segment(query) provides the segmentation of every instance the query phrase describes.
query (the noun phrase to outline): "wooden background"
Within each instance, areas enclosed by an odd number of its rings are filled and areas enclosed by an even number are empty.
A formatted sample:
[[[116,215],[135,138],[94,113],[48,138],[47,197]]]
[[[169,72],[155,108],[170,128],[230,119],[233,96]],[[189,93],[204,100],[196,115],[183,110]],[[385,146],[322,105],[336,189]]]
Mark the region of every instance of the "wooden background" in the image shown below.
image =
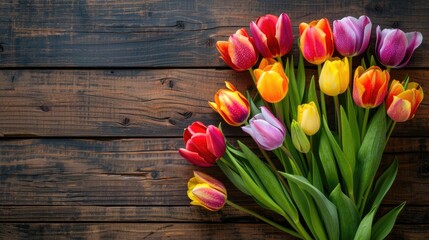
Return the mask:
[[[1,0],[0,8],[0,239],[216,239],[287,239],[275,229],[229,207],[214,213],[190,206],[186,194],[186,184],[195,169],[178,155],[177,148],[183,147],[182,132],[193,121],[200,120],[207,124],[216,124],[222,120],[206,104],[225,80],[232,81],[241,90],[248,89],[251,81],[247,73],[237,73],[229,69],[220,59],[215,47],[216,40],[224,40],[240,27],[248,27],[249,22],[264,14],[287,12],[293,21],[295,40],[298,33],[298,23],[326,17],[331,21],[349,15],[357,17],[365,13],[373,21],[372,44],[375,37],[375,27],[380,24],[382,28],[398,27],[406,31],[421,31],[424,38],[406,69],[392,70],[392,76],[400,79],[407,75],[422,84],[425,92],[429,95],[429,5],[426,0],[410,1],[357,0],[332,2],[319,0],[283,1],[180,0],[176,1],[109,0]],[[398,177],[382,207],[384,212],[403,201],[408,201],[390,237],[392,239],[429,239],[429,97],[425,97],[416,118],[404,124],[398,124],[385,153],[385,164],[396,157],[400,164]],[[228,183],[231,200],[258,209]],[[226,181],[218,169],[212,167],[208,172]],[[242,135],[238,131],[226,128],[230,138]]]

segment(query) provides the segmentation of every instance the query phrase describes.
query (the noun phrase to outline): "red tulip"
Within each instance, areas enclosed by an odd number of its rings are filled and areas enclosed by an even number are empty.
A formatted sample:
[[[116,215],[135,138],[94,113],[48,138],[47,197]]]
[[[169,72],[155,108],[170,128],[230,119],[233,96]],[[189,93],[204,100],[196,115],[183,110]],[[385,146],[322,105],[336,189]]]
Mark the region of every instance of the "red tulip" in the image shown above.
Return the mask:
[[[254,22],[250,22],[250,29],[254,39],[255,44],[257,48],[261,55],[265,58],[274,58],[282,56],[286,54],[291,50],[293,42],[293,38],[292,27],[290,19],[288,15],[283,13],[278,17],[270,14],[260,17]]]
[[[309,62],[313,64],[317,65],[322,63],[331,57],[334,51],[334,46],[333,35],[328,19],[324,18],[319,20],[310,22],[309,24],[305,23],[301,23],[299,26],[300,36],[300,49],[302,53],[304,58]]]
[[[179,152],[181,156],[193,164],[198,166],[205,167],[213,166],[218,159],[224,155],[226,148],[226,144],[224,136],[220,129],[212,125],[206,127],[203,123],[196,121],[186,128],[183,135],[185,144],[185,148],[180,148]]]
[[[377,66],[373,66],[364,71],[363,66],[359,66],[355,71],[354,79],[353,92],[353,99],[357,105],[363,108],[371,108],[379,106],[383,102],[385,97],[386,97],[388,85],[390,77],[389,73],[385,70],[383,71]]]

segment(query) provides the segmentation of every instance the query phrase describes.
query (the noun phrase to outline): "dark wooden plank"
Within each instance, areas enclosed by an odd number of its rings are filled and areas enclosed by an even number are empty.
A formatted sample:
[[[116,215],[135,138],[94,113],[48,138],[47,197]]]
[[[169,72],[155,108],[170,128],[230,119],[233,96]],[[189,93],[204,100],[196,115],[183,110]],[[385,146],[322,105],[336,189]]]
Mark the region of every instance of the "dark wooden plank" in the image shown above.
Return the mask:
[[[360,1],[356,0],[339,3],[319,0],[307,1],[224,1],[197,1],[193,0],[167,1],[148,1],[130,0],[112,1],[98,0],[92,1],[70,0],[53,1],[43,0],[15,0],[0,2],[0,67],[98,67],[102,66],[133,67],[217,67],[226,65],[219,59],[214,44],[219,40],[224,40],[239,28],[249,26],[249,22],[266,13],[278,14],[283,11],[288,13],[292,20],[295,40],[298,36],[298,23],[326,17],[331,21],[350,15],[357,17],[364,14],[371,18],[374,26],[372,34],[374,43],[375,29],[377,24],[384,28],[399,27],[405,31],[421,31],[424,36],[429,36],[428,17],[429,5],[426,0],[410,1]],[[410,64],[413,67],[429,67],[429,42],[424,40],[421,48],[417,50]]]
[[[181,136],[184,128],[194,121],[201,121],[205,123],[218,125],[222,120],[208,105],[207,101],[211,100],[218,89],[224,87],[224,80],[232,81],[242,93],[252,85],[249,74],[236,72],[229,70],[199,69],[163,69],[161,70],[8,70],[0,71],[0,133],[4,136],[86,136],[132,136],[136,137],[151,136]],[[415,118],[407,123],[398,124],[393,135],[410,136],[429,136],[429,98],[425,98]],[[425,92],[429,92],[429,70],[392,70],[392,78],[402,79],[406,74],[410,75],[412,80],[421,83]],[[233,129],[224,124],[225,132],[229,135],[242,134],[239,128]],[[309,71],[309,77],[316,72]]]
[[[194,223],[190,224],[180,223],[94,223],[89,224],[85,223],[61,223],[57,224],[35,223],[12,223],[0,225],[0,238],[5,239],[100,239],[170,239],[185,240],[208,239],[223,239],[240,240],[245,239],[264,240],[275,239],[290,240],[295,239],[266,224],[233,223],[223,224]],[[427,239],[429,236],[427,229],[429,225],[396,225],[388,239],[407,239],[420,240]]]
[[[192,175],[193,170],[204,171],[217,177],[226,183],[231,200],[246,204],[253,204],[252,200],[245,197],[233,187],[216,167],[205,169],[194,167],[181,158],[176,149],[184,145],[181,138],[167,138],[103,140],[55,139],[4,140],[0,141],[0,199],[3,205],[81,205],[148,206],[189,205],[189,200],[186,195],[186,183]],[[411,205],[427,205],[429,193],[427,186],[429,182],[428,173],[428,155],[427,140],[423,141],[419,138],[410,138],[409,143],[417,146],[404,151],[400,148],[392,147],[395,152],[386,154],[382,164],[383,169],[395,156],[399,161],[400,167],[397,178],[386,199],[386,204],[397,204],[406,200]],[[392,146],[398,145],[404,140],[393,138],[391,142]]]
[[[216,212],[211,212],[196,206],[82,206],[77,205],[73,206],[0,206],[0,221],[5,223],[10,222],[56,223],[67,222],[117,222],[138,223],[151,222],[164,223],[168,222],[183,223],[195,222],[228,223],[226,222],[254,223],[260,221],[255,218],[232,207],[226,206],[221,210]],[[420,206],[406,205],[400,214],[397,219],[396,224],[429,224],[429,206]],[[262,210],[256,206],[245,206],[260,213],[264,213],[264,215],[279,222],[283,221],[281,217],[272,212]],[[378,211],[378,215],[387,213],[393,206],[382,205]]]

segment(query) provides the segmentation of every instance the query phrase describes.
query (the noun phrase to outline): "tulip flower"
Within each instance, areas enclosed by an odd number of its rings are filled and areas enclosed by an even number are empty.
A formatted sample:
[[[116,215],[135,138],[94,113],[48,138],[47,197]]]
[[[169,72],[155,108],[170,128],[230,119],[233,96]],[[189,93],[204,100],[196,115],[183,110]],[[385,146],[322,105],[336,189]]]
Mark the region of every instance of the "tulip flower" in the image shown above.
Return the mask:
[[[418,107],[422,101],[424,96],[423,90],[418,83],[414,82],[408,83],[406,90],[403,85],[398,80],[393,80],[390,87],[386,102],[387,113],[391,119],[397,122],[403,122],[414,118],[416,112]]]
[[[261,113],[257,114],[251,119],[248,126],[243,126],[242,129],[245,132],[249,134],[260,147],[265,150],[273,150],[281,146],[285,138],[286,130],[284,126],[266,107],[262,106],[261,109]]]
[[[258,59],[258,53],[254,45],[253,41],[248,35],[245,29],[244,28],[237,30],[237,32],[229,37],[228,41],[219,41],[216,43],[216,47],[225,63],[237,71],[244,71],[250,69],[254,65],[255,65]]]
[[[205,167],[213,166],[218,159],[223,156],[226,150],[226,142],[223,134],[220,129],[212,125],[206,127],[203,123],[196,121],[186,128],[183,135],[184,136],[185,148],[179,148],[179,154],[191,163],[198,166]]]
[[[214,97],[215,102],[209,102],[209,104],[215,111],[219,113],[224,120],[231,126],[238,126],[242,124],[246,121],[250,114],[250,106],[248,100],[238,91],[235,88],[231,83],[225,82],[227,89],[222,89],[218,90]]]
[[[334,43],[332,31],[329,23],[328,19],[324,18],[319,20],[310,22],[309,24],[305,23],[301,23],[299,26],[300,38],[300,49],[302,53],[304,58],[309,62],[313,64],[318,65],[322,63],[331,57],[334,51]]]
[[[282,100],[286,95],[288,91],[289,78],[285,75],[284,70],[281,64],[272,59],[266,59],[264,58],[261,62],[258,69],[255,69],[254,72],[256,80],[256,86],[262,98],[266,101],[270,103],[276,103]]]
[[[218,180],[208,175],[198,171],[194,171],[194,177],[189,180],[188,185],[188,189],[187,193],[188,197],[192,200],[191,205],[201,206],[211,211],[216,211],[222,209],[226,202],[227,198],[227,192],[225,186]]]
[[[291,125],[291,134],[292,142],[296,149],[300,152],[304,153],[308,153],[311,147],[310,141],[306,135],[298,122],[297,122],[294,118]]]
[[[343,60],[336,59],[332,60],[327,60],[323,65],[319,79],[319,85],[322,92],[327,95],[332,96],[337,96],[342,93],[346,91],[349,85],[350,80],[350,76],[349,63],[346,56]]]
[[[250,22],[250,29],[256,46],[260,54],[265,58],[273,58],[280,57],[290,52],[293,42],[293,38],[292,27],[290,19],[288,15],[283,13],[278,17],[270,14],[260,17],[254,22]]]
[[[312,100],[310,103],[304,104],[298,106],[298,122],[300,126],[303,130],[306,135],[311,136],[315,134],[319,131],[320,127],[320,118],[318,110],[314,102]]]
[[[360,65],[355,71],[354,79],[353,94],[353,99],[357,105],[363,108],[371,108],[379,106],[383,101],[387,94],[388,85],[390,76],[387,70],[382,71],[378,66],[372,66],[366,70]]]
[[[380,26],[377,26],[376,33],[376,56],[380,62],[385,66],[391,68],[401,68],[408,64],[413,53],[416,48],[422,43],[423,37],[420,32],[413,32],[405,33],[399,29],[386,29],[380,30]]]
[[[353,17],[349,16],[343,18],[340,20],[335,20],[333,23],[333,31],[335,47],[338,52],[343,56],[348,57],[353,57],[361,54],[365,51],[368,46],[370,39],[372,24],[368,16],[362,16],[357,19]]]

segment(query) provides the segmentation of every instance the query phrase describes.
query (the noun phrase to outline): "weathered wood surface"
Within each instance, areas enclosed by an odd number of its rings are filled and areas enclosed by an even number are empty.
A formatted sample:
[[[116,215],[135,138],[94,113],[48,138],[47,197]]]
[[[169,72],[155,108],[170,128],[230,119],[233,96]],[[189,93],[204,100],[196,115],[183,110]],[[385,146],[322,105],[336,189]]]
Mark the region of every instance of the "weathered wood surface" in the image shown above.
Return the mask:
[[[311,1],[231,1],[227,0],[213,1],[178,0],[174,1],[106,0],[83,1],[79,0],[11,0],[0,2],[0,66],[9,67],[170,67],[213,67],[226,66],[219,60],[214,44],[219,40],[224,40],[238,28],[249,26],[249,22],[266,13],[278,14],[283,11],[288,13],[293,22],[295,36],[298,37],[298,26],[300,22],[305,22],[326,17],[332,21],[348,15],[359,16],[365,14],[371,18],[374,24],[373,37],[375,36],[375,26],[379,25],[383,28],[399,27],[405,31],[421,31],[424,36],[429,36],[428,16],[429,8],[426,0],[410,1],[360,1],[356,0],[340,2],[315,0]],[[425,41],[420,51],[416,53],[410,65],[414,67],[427,67],[429,63],[429,43]]]
[[[184,127],[197,120],[216,125],[222,120],[206,105],[218,88],[224,87],[224,80],[232,81],[242,92],[250,88],[251,81],[247,72],[237,73],[228,69],[220,59],[215,47],[216,40],[224,40],[239,27],[248,27],[249,22],[266,13],[278,14],[284,10],[291,17],[296,40],[300,22],[326,17],[331,21],[349,15],[368,15],[373,23],[372,41],[375,37],[375,27],[379,24],[382,28],[399,27],[405,31],[421,31],[424,39],[407,68],[391,70],[392,78],[402,79],[407,75],[421,84],[425,92],[429,94],[429,14],[429,4],[425,1],[355,1],[340,2],[319,1],[217,1],[59,0],[10,0],[0,2],[0,137],[0,239],[282,239],[289,239],[275,229],[230,207],[214,213],[190,205],[186,193],[186,183],[195,168],[178,156],[177,149],[183,146],[182,133]],[[429,98],[425,97],[415,119],[404,124],[398,124],[387,147],[381,167],[386,167],[396,156],[400,166],[397,179],[379,211],[384,213],[401,202],[408,201],[389,239],[429,239]],[[250,198],[244,197],[229,183],[217,168],[203,169],[226,182],[231,200],[260,211]],[[223,124],[229,138],[243,138],[243,134]],[[308,73],[315,74],[314,66]]]
[[[242,92],[250,87],[252,82],[248,73],[237,73],[231,70],[197,69],[120,70],[114,70],[5,70],[0,72],[0,129],[0,134],[7,136],[86,136],[133,136],[137,137],[150,136],[181,136],[184,128],[194,121],[198,120],[208,124],[218,124],[222,119],[208,106],[207,101],[212,101],[217,89],[225,87],[224,81],[228,80],[235,84]],[[404,136],[429,136],[429,98],[425,98],[415,118],[404,124],[397,124],[394,134]],[[399,70],[393,69],[391,74],[393,78],[402,80],[408,74],[412,80],[421,83],[425,91],[429,93],[429,70]],[[228,134],[237,133],[237,129],[228,129]],[[308,71],[308,78],[316,72]]]

